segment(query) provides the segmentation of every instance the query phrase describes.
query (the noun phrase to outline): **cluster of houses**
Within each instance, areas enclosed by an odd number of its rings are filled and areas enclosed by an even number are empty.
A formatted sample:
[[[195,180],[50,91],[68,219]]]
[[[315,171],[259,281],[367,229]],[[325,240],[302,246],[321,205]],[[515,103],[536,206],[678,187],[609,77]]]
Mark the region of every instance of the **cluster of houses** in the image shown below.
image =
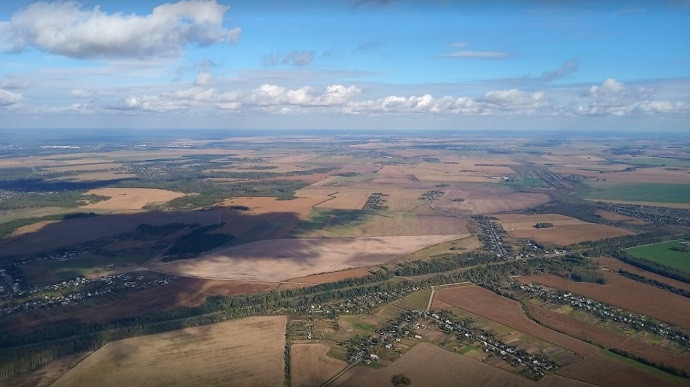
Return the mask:
[[[373,312],[381,306],[401,298],[413,291],[420,289],[410,283],[410,286],[392,290],[376,292],[364,295],[357,296],[344,300],[340,300],[330,303],[311,304],[306,310],[298,310],[298,312],[324,316],[334,318],[342,314],[363,314]]]
[[[22,311],[28,311],[69,305],[85,299],[99,296],[128,289],[137,289],[167,285],[177,277],[172,276],[148,275],[132,273],[122,273],[93,279],[81,277],[48,286],[39,287],[26,291],[21,291],[5,295],[0,298],[0,316]]]
[[[491,334],[479,328],[474,327],[467,321],[455,321],[452,315],[446,311],[431,313],[419,310],[408,310],[399,315],[396,319],[389,322],[372,336],[366,337],[356,337],[349,340],[344,344],[348,347],[347,358],[348,362],[352,364],[362,361],[366,364],[379,361],[379,350],[383,348],[390,349],[395,349],[395,345],[403,339],[410,337],[419,340],[424,338],[419,332],[434,324],[446,334],[455,334],[461,342],[476,343],[489,355],[499,357],[520,370],[523,375],[539,380],[548,372],[554,372],[559,366],[546,357],[534,354],[530,354],[525,351],[509,345],[497,339]],[[419,319],[428,319],[428,323],[419,323]]]
[[[510,284],[513,290],[517,290],[537,296],[543,300],[571,306],[576,309],[585,311],[594,315],[604,320],[610,320],[618,323],[625,324],[637,330],[643,330],[652,332],[671,341],[675,342],[681,346],[686,350],[690,350],[690,339],[680,328],[674,327],[669,324],[657,322],[643,315],[634,314],[624,310],[590,299],[569,292],[557,291],[538,284],[522,284],[514,282]]]
[[[540,379],[548,372],[554,372],[558,367],[558,365],[546,357],[534,354],[530,354],[525,351],[509,345],[497,339],[491,334],[479,328],[471,326],[469,320],[454,320],[453,315],[443,310],[430,315],[436,325],[447,334],[454,333],[461,342],[478,343],[484,351],[495,356],[499,357],[513,366],[519,369],[521,373],[536,380]]]
[[[505,231],[490,218],[485,216],[477,215],[472,217],[478,222],[482,229],[482,234],[480,234],[479,238],[485,245],[487,249],[493,251],[499,257],[506,257],[508,254],[502,237]]]

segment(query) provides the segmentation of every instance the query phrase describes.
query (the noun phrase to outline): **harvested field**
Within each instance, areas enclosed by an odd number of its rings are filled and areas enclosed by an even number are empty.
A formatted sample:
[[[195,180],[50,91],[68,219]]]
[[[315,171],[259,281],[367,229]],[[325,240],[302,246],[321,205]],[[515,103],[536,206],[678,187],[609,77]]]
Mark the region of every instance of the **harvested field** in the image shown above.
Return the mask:
[[[89,356],[57,381],[54,386],[100,385],[105,386],[140,385],[175,386],[204,385],[227,385],[230,380],[233,386],[281,385],[283,381],[285,330],[286,318],[282,316],[270,317],[254,317],[175,331],[126,339],[109,343]]]
[[[10,235],[10,237],[17,237],[22,235],[31,233],[36,232],[49,225],[58,222],[57,220],[48,220],[44,221],[40,221],[35,223],[20,227],[14,230]]]
[[[378,237],[358,238],[282,239],[258,241],[216,251],[201,258],[156,265],[153,270],[184,276],[214,279],[225,279],[279,281],[327,271],[360,267],[384,263],[427,246],[459,238],[457,235],[438,235],[421,238],[414,236]]]
[[[477,186],[464,188],[454,188],[446,190],[444,196],[434,202],[434,207],[440,209],[447,209],[463,211],[467,211],[476,214],[493,214],[519,210],[531,208],[546,203],[551,199],[549,195],[541,193],[529,193],[513,192],[504,188]]]
[[[390,380],[393,375],[403,373],[411,380],[413,386],[497,386],[501,385],[518,386],[535,386],[534,382],[516,375],[462,355],[450,352],[433,345],[425,343],[419,343],[406,353],[387,367],[380,369],[376,369],[360,366],[353,367],[338,378],[332,385],[337,386],[383,386],[390,385]]]
[[[498,295],[478,286],[471,285],[469,286],[450,287],[437,290],[434,296],[433,308],[443,308],[443,303],[456,306],[470,312],[512,328],[532,336],[582,355],[588,355],[597,351],[596,347],[563,334],[544,327],[529,319],[518,302]]]
[[[594,180],[604,179],[608,183],[663,183],[674,184],[683,183],[688,184],[690,181],[690,176],[688,173],[688,169],[682,168],[678,170],[669,170],[663,167],[640,168],[633,171],[622,171],[622,169],[615,171],[609,171],[605,169],[600,169],[601,167],[596,166],[586,170],[572,167],[560,168],[555,168],[554,171],[558,173],[574,174]]]
[[[273,197],[239,197],[224,201],[222,204],[227,207],[236,206],[245,206],[250,209],[242,212],[252,215],[279,213],[293,213],[303,220],[308,218],[311,207],[329,198],[325,195],[320,195],[315,192],[307,196],[300,196],[294,199],[288,200],[278,200]]]
[[[569,291],[576,294],[603,302],[637,313],[643,314],[653,318],[673,324],[686,329],[690,329],[690,316],[687,312],[690,308],[690,299],[661,289],[656,287],[626,278],[611,272],[603,272],[607,280],[605,285],[580,282],[574,281],[553,275],[539,275],[519,277],[515,278],[522,283],[538,283],[553,288]]]
[[[623,215],[616,213],[608,211],[602,210],[596,210],[596,214],[607,220],[614,222],[622,222],[639,225],[647,223],[641,219]]]
[[[672,286],[681,289],[683,289],[690,292],[690,284],[689,284],[647,271],[641,269],[623,262],[612,257],[600,257],[593,260],[599,264],[612,272],[616,272],[620,269],[646,277]]]
[[[296,343],[291,345],[290,353],[291,359],[291,385],[297,387],[317,387],[335,375],[348,365],[345,361],[335,359],[325,355],[330,349],[328,345],[317,343]]]
[[[91,190],[86,192],[87,195],[93,195],[108,196],[109,199],[80,207],[86,209],[113,210],[138,210],[149,204],[158,203],[163,203],[186,195],[183,193],[157,189],[133,188],[101,188]]]
[[[577,219],[562,215],[554,214],[531,214],[527,215],[517,214],[507,214],[497,216],[503,227],[507,231],[511,237],[518,238],[527,238],[535,240],[539,242],[547,242],[559,245],[568,245],[585,241],[596,240],[634,234],[633,232],[625,229],[604,225],[584,222]],[[541,222],[553,223],[553,227],[536,229],[534,225]]]
[[[599,353],[596,353],[578,362],[557,371],[558,375],[564,376],[569,378],[596,385],[616,387],[643,386],[677,386],[677,384],[673,383],[666,379],[657,376],[653,374],[605,356]]]
[[[529,309],[533,317],[547,326],[574,337],[592,340],[595,344],[608,348],[617,348],[660,364],[665,364],[670,365],[679,369],[683,369],[690,372],[690,353],[683,353],[679,354],[658,346],[647,344],[635,339],[622,334],[618,334],[594,324],[579,320],[562,313],[558,313],[549,309],[535,305],[530,305]]]
[[[352,269],[347,269],[328,273],[318,274],[302,277],[292,278],[287,282],[314,284],[318,284],[336,282],[344,279],[364,277],[372,273],[370,271],[364,268],[354,268]]]
[[[469,236],[467,237],[431,246],[425,248],[412,253],[396,261],[409,261],[431,259],[433,256],[448,253],[458,253],[475,250],[481,247],[481,243],[476,236]]]

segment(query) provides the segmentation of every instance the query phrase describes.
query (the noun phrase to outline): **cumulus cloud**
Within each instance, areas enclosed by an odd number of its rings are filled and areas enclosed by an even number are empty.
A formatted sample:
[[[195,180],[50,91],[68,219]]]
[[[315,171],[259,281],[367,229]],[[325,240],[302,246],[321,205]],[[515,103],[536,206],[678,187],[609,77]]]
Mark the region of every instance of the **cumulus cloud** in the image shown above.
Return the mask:
[[[315,53],[314,51],[294,51],[284,54],[271,54],[264,56],[263,63],[267,66],[275,66],[281,64],[285,65],[289,65],[297,67],[302,67],[308,65],[313,61]]]
[[[607,79],[600,85],[594,85],[590,87],[589,92],[589,96],[597,98],[606,97],[613,97],[621,94],[625,88],[623,83],[614,79]]]
[[[6,90],[0,89],[0,106],[9,106],[18,104],[21,100],[22,99],[22,95],[12,92]]]
[[[544,72],[540,77],[541,80],[546,81],[551,81],[555,80],[560,79],[576,71],[579,67],[579,60],[576,58],[574,58],[564,63],[556,70],[552,72]]]
[[[613,79],[608,79],[599,85],[592,85],[589,89],[586,98],[587,103],[578,105],[576,109],[576,113],[586,115],[604,116],[602,115],[624,116],[637,112],[647,114],[673,114],[682,113],[690,111],[689,106],[683,102],[673,102],[666,100],[656,99],[646,88],[631,88],[627,87],[620,81]]]
[[[223,16],[229,7],[218,4],[216,0],[186,0],[171,4],[165,4],[155,7],[150,15],[143,16],[118,13],[108,14],[97,6],[90,10],[82,8],[80,3],[73,1],[51,3],[47,2],[38,2],[30,5],[14,14],[10,21],[0,23],[0,36],[3,36],[3,50],[20,51],[33,47],[55,54],[76,58],[120,58],[133,57],[138,58],[175,56],[187,43],[195,43],[204,46],[219,42],[233,43],[237,41],[241,33],[240,27],[227,29],[222,26]]]

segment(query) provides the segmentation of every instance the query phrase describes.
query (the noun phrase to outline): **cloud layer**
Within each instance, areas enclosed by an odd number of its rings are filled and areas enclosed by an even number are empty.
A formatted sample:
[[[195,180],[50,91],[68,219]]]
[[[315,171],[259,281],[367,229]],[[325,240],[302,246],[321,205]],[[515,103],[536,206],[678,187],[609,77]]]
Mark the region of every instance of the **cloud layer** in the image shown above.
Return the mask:
[[[218,4],[216,0],[188,0],[170,4],[164,4],[154,8],[151,14],[144,16],[105,13],[97,6],[91,10],[83,9],[81,5],[74,1],[52,3],[38,2],[30,5],[14,14],[10,21],[0,23],[0,35],[5,43],[0,43],[0,48],[12,51],[20,51],[33,47],[51,53],[76,58],[130,58],[166,57],[177,55],[186,44],[195,43],[203,46],[219,42],[233,43],[237,41],[241,33],[241,28],[224,29],[222,25],[223,16],[229,7]]]

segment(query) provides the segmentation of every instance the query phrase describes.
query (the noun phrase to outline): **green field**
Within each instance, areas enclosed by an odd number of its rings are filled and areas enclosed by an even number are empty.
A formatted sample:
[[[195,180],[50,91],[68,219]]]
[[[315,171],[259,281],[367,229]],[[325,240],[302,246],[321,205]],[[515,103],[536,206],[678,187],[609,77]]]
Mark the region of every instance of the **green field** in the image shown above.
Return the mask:
[[[428,304],[431,293],[431,289],[423,289],[418,291],[414,292],[406,297],[394,302],[394,304],[404,308],[409,309],[425,310]]]
[[[591,184],[589,192],[584,192],[583,196],[587,199],[634,201],[646,202],[673,203],[690,204],[690,184],[672,184],[650,183],[618,184],[603,184]]]
[[[690,274],[690,252],[673,250],[674,247],[682,250],[688,246],[680,244],[679,241],[670,241],[659,243],[634,247],[626,249],[629,254],[636,258],[641,258],[650,260],[655,262],[682,270]]]
[[[637,361],[621,355],[617,354],[605,349],[601,349],[599,352],[605,356],[641,370],[646,372],[668,380],[672,381],[681,385],[687,385],[687,379],[679,376],[673,375],[669,373],[654,367],[641,363]]]

